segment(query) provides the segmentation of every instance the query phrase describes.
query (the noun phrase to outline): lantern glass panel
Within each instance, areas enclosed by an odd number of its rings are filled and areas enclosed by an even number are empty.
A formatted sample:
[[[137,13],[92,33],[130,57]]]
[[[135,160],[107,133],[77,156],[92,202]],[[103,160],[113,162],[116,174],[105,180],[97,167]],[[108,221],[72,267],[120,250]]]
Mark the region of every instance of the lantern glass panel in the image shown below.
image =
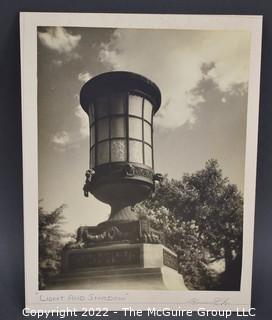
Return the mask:
[[[151,125],[150,125],[146,122],[144,120],[144,141],[150,144],[152,144],[151,133]]]
[[[153,107],[151,103],[146,99],[144,101],[144,119],[151,123],[152,117],[152,113]]]
[[[125,99],[124,95],[120,94],[116,94],[116,95],[111,96],[110,101],[110,113],[113,114],[124,114],[125,106]]]
[[[95,147],[93,147],[90,152],[90,168],[94,168],[95,166]]]
[[[89,117],[89,122],[91,125],[94,121],[94,105],[91,103],[89,107],[89,113],[88,111]]]
[[[143,163],[143,153],[142,142],[131,140],[133,141],[129,141],[129,160],[130,162]]]
[[[115,117],[111,118],[111,138],[121,137],[125,137],[126,136],[125,119],[124,117]]]
[[[152,167],[152,150],[150,146],[146,144],[144,145],[145,159],[145,165],[146,165],[150,167]]]
[[[98,119],[108,115],[108,101],[107,97],[99,97],[98,99],[97,97],[95,108],[96,114],[96,118]]]
[[[108,163],[109,161],[109,141],[104,141],[96,145],[97,153],[97,165],[103,164],[104,163]]]
[[[142,140],[142,120],[137,118],[129,117],[129,138],[132,138]]]
[[[140,117],[142,117],[142,104],[143,98],[135,95],[129,95],[129,114],[132,115]]]
[[[100,120],[96,123],[97,129],[97,141],[102,141],[100,140],[108,139],[109,137],[109,119],[107,118]]]
[[[90,131],[90,142],[91,148],[95,143],[95,125],[92,125]]]
[[[127,157],[126,139],[116,139],[111,141],[111,161],[113,162],[122,161],[126,161]]]

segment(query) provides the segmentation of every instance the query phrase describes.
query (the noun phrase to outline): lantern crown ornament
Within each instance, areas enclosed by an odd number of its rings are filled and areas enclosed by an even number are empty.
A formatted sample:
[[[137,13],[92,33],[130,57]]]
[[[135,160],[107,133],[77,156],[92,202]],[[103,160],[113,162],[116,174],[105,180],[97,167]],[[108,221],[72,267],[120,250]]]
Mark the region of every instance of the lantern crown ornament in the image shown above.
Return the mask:
[[[154,172],[153,141],[153,117],[160,107],[161,101],[161,94],[159,88],[150,80],[136,73],[121,71],[100,74],[84,84],[80,93],[80,104],[89,117],[90,131],[90,164],[86,174],[86,179],[84,187],[84,192],[87,197],[89,192],[99,200],[111,205],[111,213],[107,223],[120,221],[121,222],[137,220],[135,214],[130,207],[147,198],[154,189],[155,181],[157,176]]]

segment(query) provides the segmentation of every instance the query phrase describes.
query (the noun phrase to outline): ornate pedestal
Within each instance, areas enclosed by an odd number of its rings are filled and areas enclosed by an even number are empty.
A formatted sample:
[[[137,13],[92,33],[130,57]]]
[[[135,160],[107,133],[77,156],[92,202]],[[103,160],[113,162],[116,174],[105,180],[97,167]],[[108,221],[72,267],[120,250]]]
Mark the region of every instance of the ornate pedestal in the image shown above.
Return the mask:
[[[73,290],[87,289],[100,290],[104,289],[115,290],[187,290],[184,284],[182,276],[178,272],[178,263],[176,254],[164,246],[164,234],[155,230],[151,227],[149,219],[142,219],[133,221],[107,221],[98,225],[97,227],[80,227],[78,230],[77,242],[66,246],[63,251],[62,262],[62,271],[60,275],[54,279],[46,289]]]
[[[184,284],[182,276],[177,271],[177,257],[171,250],[160,244],[148,244],[140,243],[136,244],[120,243],[116,244],[106,245],[80,249],[69,249],[64,252],[63,261],[64,272],[53,281],[47,289],[64,290],[79,290],[83,289],[106,290],[187,290]]]

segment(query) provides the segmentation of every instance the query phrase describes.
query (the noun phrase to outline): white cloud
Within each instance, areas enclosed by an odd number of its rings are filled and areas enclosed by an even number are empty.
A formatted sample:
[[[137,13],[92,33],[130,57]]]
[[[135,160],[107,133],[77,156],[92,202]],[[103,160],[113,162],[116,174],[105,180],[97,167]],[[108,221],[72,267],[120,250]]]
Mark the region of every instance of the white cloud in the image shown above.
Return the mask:
[[[87,114],[85,112],[80,105],[77,105],[74,112],[75,116],[80,120],[79,131],[73,131],[69,134],[66,130],[55,133],[52,137],[52,141],[58,151],[63,151],[71,148],[75,148],[79,146],[81,140],[89,137],[89,118]]]
[[[229,91],[234,84],[248,82],[250,39],[249,33],[237,31],[208,31],[142,30],[135,30],[117,29],[108,43],[102,43],[99,58],[106,67],[115,70],[127,70],[142,74],[154,81],[162,91],[162,105],[158,114],[155,118],[155,124],[165,128],[175,128],[187,123],[195,123],[194,115],[190,105],[195,104],[203,99],[201,96],[195,96],[193,89],[204,76],[214,80],[222,91]],[[206,63],[206,75],[204,75],[202,65]]]
[[[84,83],[91,79],[92,77],[92,75],[88,72],[81,72],[80,74],[79,72],[78,79],[78,80]]]
[[[102,43],[100,44],[101,48],[99,55],[100,62],[101,62],[106,65],[115,69],[121,68],[122,62],[120,65],[118,61],[120,59],[117,47],[119,45],[118,41],[122,38],[118,35],[121,34],[117,31],[115,31],[111,40],[109,43]]]
[[[66,146],[70,143],[70,139],[69,135],[67,131],[60,131],[62,132],[57,132],[52,138],[52,142],[57,146],[62,147],[62,148]]]
[[[63,65],[63,61],[59,59],[57,60],[55,59],[51,62],[53,62],[53,64],[59,67]]]
[[[64,53],[71,53],[74,48],[76,48],[76,47],[81,39],[81,35],[74,35],[68,32],[65,28],[61,27],[51,27],[46,29],[46,32],[38,32],[39,40],[40,38],[41,43],[47,47],[52,50],[54,50],[61,54]]]
[[[84,111],[80,105],[78,105],[75,110],[75,114],[80,120],[80,133],[82,138],[90,137],[89,136],[89,118],[85,111]]]

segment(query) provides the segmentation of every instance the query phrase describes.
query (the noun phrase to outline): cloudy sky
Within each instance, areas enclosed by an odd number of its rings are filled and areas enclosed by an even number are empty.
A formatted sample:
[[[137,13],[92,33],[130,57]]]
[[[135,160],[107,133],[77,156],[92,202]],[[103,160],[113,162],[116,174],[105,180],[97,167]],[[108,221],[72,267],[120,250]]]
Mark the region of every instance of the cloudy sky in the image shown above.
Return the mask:
[[[51,210],[63,203],[67,204],[65,229],[72,232],[80,225],[95,225],[107,218],[110,210],[108,206],[98,201],[92,196],[84,198],[82,188],[89,161],[89,141],[88,118],[79,105],[79,94],[81,86],[92,77],[103,72],[115,70],[125,70],[139,73],[153,80],[162,91],[162,105],[155,117],[154,148],[155,154],[155,172],[165,173],[174,178],[179,178],[185,173],[191,173],[204,167],[206,161],[211,158],[217,158],[224,174],[243,191],[247,94],[247,86],[249,70],[250,36],[248,32],[234,31],[148,30],[134,29],[109,29],[48,27],[38,29],[38,120],[39,142],[39,196],[47,210]]]

